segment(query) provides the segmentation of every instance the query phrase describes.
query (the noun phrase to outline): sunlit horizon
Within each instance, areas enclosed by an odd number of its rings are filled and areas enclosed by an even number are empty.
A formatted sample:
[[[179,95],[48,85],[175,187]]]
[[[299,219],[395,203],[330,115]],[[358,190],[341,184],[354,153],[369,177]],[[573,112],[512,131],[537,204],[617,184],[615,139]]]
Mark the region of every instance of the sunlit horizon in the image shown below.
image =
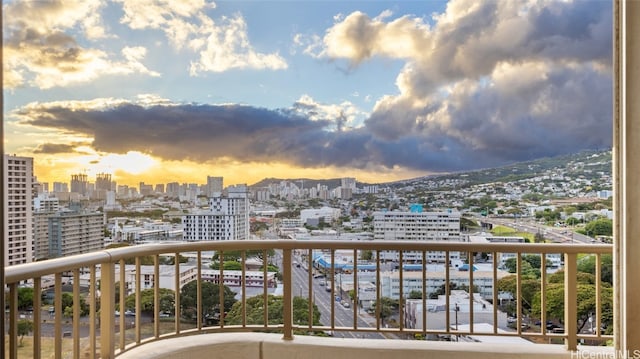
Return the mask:
[[[347,169],[333,168],[312,169],[306,168],[293,168],[285,164],[271,163],[250,163],[246,164],[230,163],[215,165],[200,165],[192,163],[160,161],[150,156],[137,153],[128,156],[110,155],[104,157],[100,164],[89,165],[79,164],[76,157],[71,164],[62,160],[54,161],[34,157],[34,170],[39,182],[47,182],[51,187],[53,182],[70,183],[71,175],[86,174],[89,182],[95,182],[97,174],[110,174],[113,181],[118,185],[124,185],[137,188],[141,182],[148,184],[166,184],[171,182],[205,184],[208,176],[224,177],[224,186],[242,184],[251,185],[268,178],[291,179],[301,178],[318,180],[351,177],[355,178],[359,182],[374,184],[385,183],[425,176],[430,174],[402,169],[397,169],[391,173],[355,171]],[[131,162],[131,167],[121,166],[116,170],[105,164],[112,160],[126,157],[130,159],[119,161],[126,162],[133,158],[144,158],[145,166],[144,170],[135,168],[135,162]],[[133,167],[133,171],[126,170]]]

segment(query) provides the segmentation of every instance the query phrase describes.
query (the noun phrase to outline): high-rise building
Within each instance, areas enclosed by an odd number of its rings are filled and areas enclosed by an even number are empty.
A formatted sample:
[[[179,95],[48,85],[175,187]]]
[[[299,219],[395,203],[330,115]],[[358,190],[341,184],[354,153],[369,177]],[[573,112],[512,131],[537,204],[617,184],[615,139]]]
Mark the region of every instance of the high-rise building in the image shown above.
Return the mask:
[[[165,192],[165,188],[164,184],[156,184],[155,187],[154,192],[158,194],[164,194]]]
[[[37,259],[48,259],[86,253],[103,249],[104,238],[105,218],[104,214],[99,212],[65,211],[57,211],[55,212],[40,212],[35,214],[35,255]]]
[[[232,186],[226,189],[226,194],[222,194],[209,198],[209,209],[188,214],[182,217],[183,231],[183,239],[187,241],[209,241],[232,240],[242,240],[249,239],[249,204],[247,187],[244,185]]]
[[[121,210],[122,208],[120,204],[116,202],[116,195],[115,191],[108,191],[106,194],[106,199],[105,204],[103,208],[105,211],[110,210]]]
[[[177,182],[170,182],[172,183],[167,183],[166,188],[166,194],[172,197],[178,197],[180,194],[180,184]]]
[[[100,173],[96,175],[96,181],[95,186],[96,190],[102,190],[107,191],[111,190],[111,175],[109,174],[104,173]]]
[[[355,192],[356,190],[356,180],[355,178],[345,177],[346,178],[341,178],[341,187],[344,188],[348,188],[352,190],[352,192]]]
[[[48,193],[49,191],[49,183],[47,182],[39,182],[36,177],[34,180],[34,185],[36,189],[36,193],[39,194],[44,193]]]
[[[111,175],[106,173],[100,173],[96,175],[95,190],[91,191],[91,198],[94,199],[105,200],[107,192],[111,191],[112,185]]]
[[[86,174],[74,174],[76,175],[71,175],[71,183],[70,181],[71,192],[77,193],[85,197],[88,193],[88,178]]]
[[[56,211],[50,209],[46,210],[42,209],[43,210],[36,210],[33,215],[33,239],[34,249],[33,256],[34,260],[39,260],[48,259],[48,250],[49,246],[48,239],[48,217],[54,214]]]
[[[33,158],[5,155],[3,168],[6,185],[4,189],[4,205],[5,209],[4,220],[4,239],[5,265],[8,266],[19,264],[33,262],[33,236],[32,236],[34,176],[33,169]]]
[[[149,184],[145,184],[144,182],[140,182],[139,187],[140,194],[143,196],[150,195],[153,193],[153,185]]]
[[[59,182],[53,182],[53,192],[69,192],[69,187],[67,183]]]
[[[208,197],[212,197],[216,196],[216,194],[222,193],[223,189],[223,177],[217,177],[207,176],[206,192],[205,193]]]

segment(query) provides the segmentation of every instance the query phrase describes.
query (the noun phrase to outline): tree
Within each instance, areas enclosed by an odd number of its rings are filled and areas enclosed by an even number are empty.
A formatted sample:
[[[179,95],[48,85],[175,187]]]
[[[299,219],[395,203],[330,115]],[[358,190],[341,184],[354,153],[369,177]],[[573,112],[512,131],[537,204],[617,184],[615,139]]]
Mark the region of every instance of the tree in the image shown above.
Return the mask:
[[[514,257],[512,257],[505,260],[503,265],[506,270],[510,273],[516,273],[517,269],[517,259]]]
[[[175,297],[175,293],[173,290],[165,288],[159,288],[159,301],[160,307],[157,311],[162,312],[174,313]],[[141,311],[147,313],[154,313],[154,298],[155,294],[154,289],[145,289],[140,292],[140,299]],[[135,309],[135,293],[134,293],[126,297],[124,305],[125,309],[131,310]]]
[[[242,270],[242,263],[241,263],[237,261],[224,261],[223,268],[225,270]],[[211,269],[218,270],[220,269],[220,265],[218,261],[215,261],[210,264]]]
[[[540,290],[540,283],[538,279],[532,278],[526,278],[521,280],[521,292],[524,308],[530,309],[535,296]],[[497,288],[499,292],[507,292],[512,294],[515,299],[517,291],[517,275],[511,275],[502,278],[498,280],[497,284]]]
[[[601,218],[592,221],[586,224],[584,230],[588,235],[593,236],[611,236],[613,229],[612,220],[605,218]]]
[[[213,317],[221,312],[220,311],[219,285],[209,282],[201,282],[201,297],[198,299],[197,292],[197,279],[186,284],[182,287],[180,295],[182,308],[192,313],[197,307],[198,300],[200,300],[202,308],[202,315],[206,317]],[[225,313],[230,310],[236,301],[234,292],[228,286],[223,286],[223,309]]]
[[[595,298],[596,300],[595,289],[595,285],[589,284],[578,283],[577,288],[577,304],[578,324],[582,323],[578,329],[579,333],[588,321],[588,317],[596,313]],[[548,318],[562,321],[564,317],[564,301],[565,289],[563,283],[554,283],[547,285],[545,293],[545,308]],[[601,323],[610,328],[613,321],[613,299],[612,301],[613,292],[611,287],[606,285],[601,287]],[[539,316],[541,315],[540,299],[542,294],[539,291],[534,298],[532,309],[532,315]]]
[[[577,273],[576,280],[578,283],[585,284],[595,284],[595,276],[592,274],[578,271]],[[564,270],[560,270],[552,274],[547,277],[548,283],[553,284],[564,284]]]
[[[530,256],[526,255],[522,257],[521,266],[520,272],[523,278],[540,278],[540,260],[539,256],[532,255]],[[514,257],[504,260],[504,266],[509,273],[517,273],[517,259]],[[527,257],[535,264],[537,262],[537,266],[532,265],[530,261],[526,260]],[[538,257],[537,261],[533,257]]]
[[[574,226],[581,222],[580,221],[580,220],[574,217],[568,217],[565,221],[566,224],[570,226]]]
[[[613,271],[612,254],[602,254],[601,257],[601,280],[610,284],[613,284]],[[596,262],[596,255],[586,255],[578,258],[578,268],[577,268],[579,272],[589,273],[595,276]]]
[[[19,347],[23,347],[23,339],[25,335],[27,335],[33,331],[33,322],[29,320],[23,319],[24,320],[19,320],[17,324],[17,333],[20,337]]]
[[[33,306],[33,302],[34,290],[33,288],[25,287],[19,287],[18,290],[18,309],[24,310],[28,308]]]
[[[63,316],[67,317],[71,317],[73,314],[73,310],[75,305],[74,301],[73,294],[69,292],[63,292],[61,297]],[[79,300],[80,316],[89,314],[89,308],[84,297],[80,296]]]
[[[63,309],[69,307],[73,307],[73,294],[68,292],[63,292],[61,297],[62,307]]]
[[[360,253],[360,259],[367,261],[372,260],[373,256],[373,252],[370,250],[361,250]]]
[[[242,250],[231,250],[227,251],[222,251],[223,261],[235,261],[240,262],[242,258]],[[246,250],[245,258],[250,258],[254,257],[264,261],[264,250]],[[216,251],[212,257],[212,262],[219,262],[220,256],[220,252]],[[275,255],[275,250],[269,249],[266,254],[268,258]]]
[[[246,323],[249,325],[259,325],[264,324],[264,314],[265,310],[264,299],[263,295],[257,295],[246,299]],[[267,309],[268,325],[283,324],[283,299],[281,296],[267,295]],[[293,297],[293,323],[302,326],[309,324],[309,302],[307,298],[299,297]],[[228,315],[225,318],[225,323],[232,325],[238,325],[242,323],[242,302],[236,302],[229,311]],[[312,315],[312,325],[321,325],[320,320],[321,313],[315,304],[313,304]]]
[[[422,292],[417,290],[412,290],[409,294],[408,298],[411,299],[422,299]]]
[[[540,232],[536,232],[534,236],[534,242],[537,243],[544,243],[545,239],[543,234]]]
[[[399,306],[398,300],[387,297],[381,297],[379,302],[374,302],[373,306],[376,310],[377,313],[379,313],[381,322],[384,323],[385,319],[389,317],[393,314],[394,310],[397,310]]]
[[[275,276],[278,280],[282,280],[282,275],[280,272],[280,268],[274,265],[270,264],[268,265],[267,266],[267,272],[274,272],[276,273]],[[259,271],[263,271],[264,270],[264,266],[259,267]]]

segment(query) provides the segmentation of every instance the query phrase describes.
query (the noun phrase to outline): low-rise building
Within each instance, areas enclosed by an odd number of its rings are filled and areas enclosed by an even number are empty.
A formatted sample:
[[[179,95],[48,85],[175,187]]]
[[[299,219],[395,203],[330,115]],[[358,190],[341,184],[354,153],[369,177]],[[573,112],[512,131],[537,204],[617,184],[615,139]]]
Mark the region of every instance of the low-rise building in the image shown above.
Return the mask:
[[[493,327],[494,319],[494,306],[476,292],[471,299],[467,291],[457,290],[452,290],[449,299],[448,308],[446,295],[441,295],[436,299],[428,299],[423,303],[423,299],[407,299],[404,308],[404,324],[407,329],[424,329],[425,325],[423,320],[426,315],[426,329],[435,330],[444,330],[448,327],[454,330],[463,328],[461,326],[470,324],[470,313],[473,308],[474,331],[477,323],[487,323]],[[507,328],[507,314],[498,310],[497,313],[497,328]],[[447,323],[447,310],[449,313],[449,323]]]

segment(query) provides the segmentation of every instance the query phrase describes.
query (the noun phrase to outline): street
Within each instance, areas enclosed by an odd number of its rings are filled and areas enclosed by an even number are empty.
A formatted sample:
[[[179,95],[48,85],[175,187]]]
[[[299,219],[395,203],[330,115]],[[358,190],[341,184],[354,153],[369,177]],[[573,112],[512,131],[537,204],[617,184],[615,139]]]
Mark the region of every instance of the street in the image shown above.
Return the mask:
[[[361,328],[373,326],[362,318],[366,318],[372,321],[376,320],[367,313],[360,314],[356,312],[360,311],[357,306],[350,303],[349,308],[347,308],[334,299],[334,294],[326,290],[327,286],[331,289],[331,282],[323,278],[316,278],[312,279],[312,291],[313,301],[321,312],[320,321],[324,326],[331,326],[331,313],[332,305],[335,314],[334,327],[342,327],[353,328],[354,320],[354,311],[358,314],[357,326]],[[293,293],[297,296],[308,297],[308,272],[302,266],[298,267],[294,265],[292,268],[292,277]],[[348,331],[337,331],[332,334],[336,337],[369,338],[383,339],[386,337],[379,333],[368,333]],[[334,289],[338,290],[337,285]]]

